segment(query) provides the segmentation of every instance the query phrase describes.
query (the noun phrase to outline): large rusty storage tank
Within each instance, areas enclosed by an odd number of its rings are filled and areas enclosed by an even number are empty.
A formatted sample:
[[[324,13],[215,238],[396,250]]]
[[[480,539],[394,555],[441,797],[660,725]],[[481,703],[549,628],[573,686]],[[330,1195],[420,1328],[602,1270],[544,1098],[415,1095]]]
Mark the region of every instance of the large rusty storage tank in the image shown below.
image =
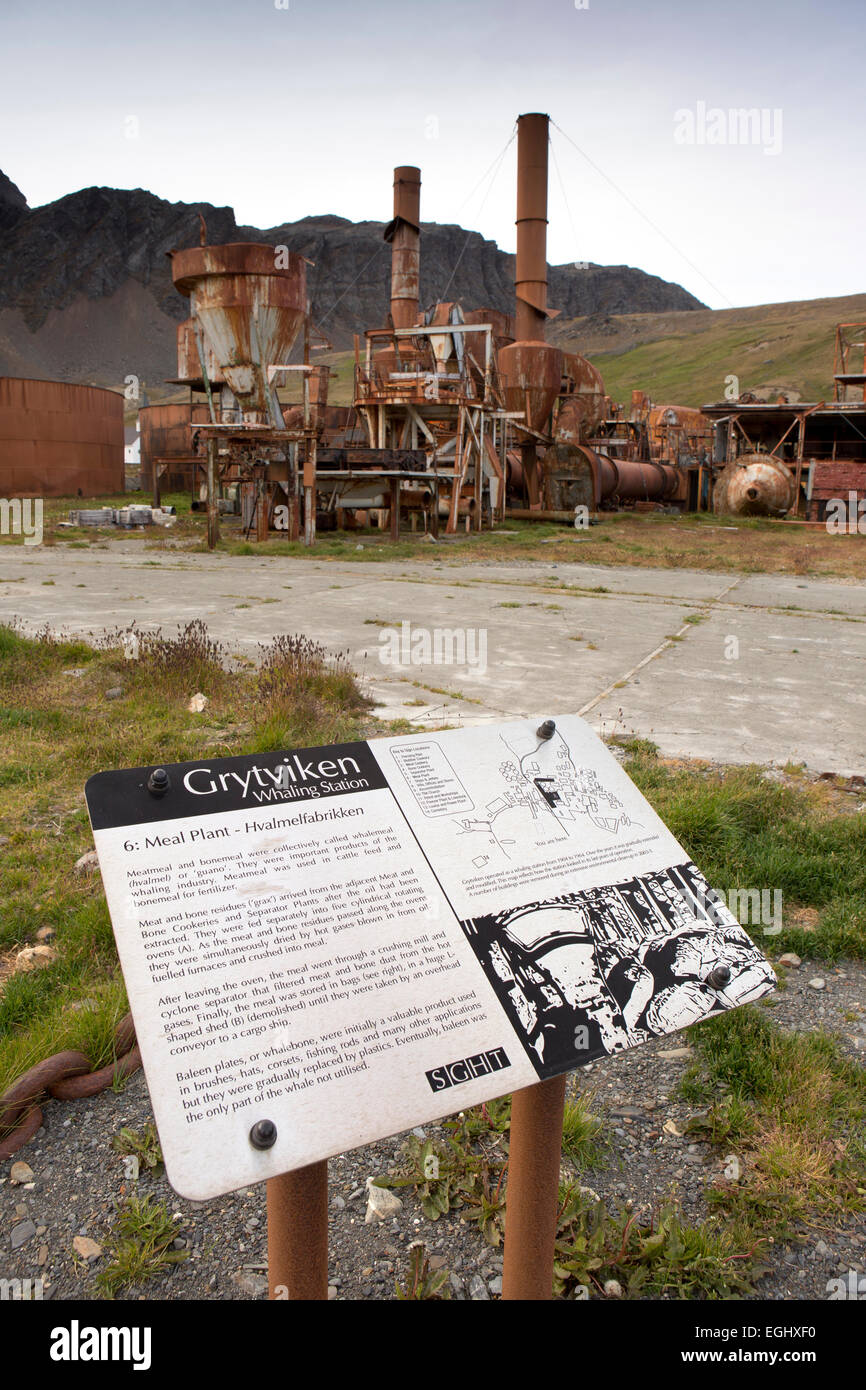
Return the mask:
[[[795,497],[795,480],[788,467],[772,455],[753,453],[741,456],[725,466],[715,482],[713,502],[714,511],[718,514],[753,516],[782,516],[792,507]]]
[[[0,492],[1,496],[88,497],[124,492],[124,399],[120,393],[102,388],[43,380],[0,377]]]
[[[141,444],[141,488],[151,492],[153,485],[153,467],[155,459],[188,458],[192,452],[192,439],[195,427],[208,424],[211,420],[207,402],[193,403],[185,402],[143,407],[139,413]],[[168,472],[162,475],[160,485],[163,492],[189,490],[191,483],[190,469],[172,471],[170,466]]]

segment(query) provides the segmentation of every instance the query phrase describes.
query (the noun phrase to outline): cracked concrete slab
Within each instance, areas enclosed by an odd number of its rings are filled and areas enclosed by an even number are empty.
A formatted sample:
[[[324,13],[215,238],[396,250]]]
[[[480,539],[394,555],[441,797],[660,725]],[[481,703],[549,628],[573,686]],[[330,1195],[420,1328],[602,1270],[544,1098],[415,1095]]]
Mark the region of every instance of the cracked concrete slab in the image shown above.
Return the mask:
[[[601,732],[633,732],[653,739],[664,753],[727,762],[804,762],[813,770],[861,774],[866,768],[866,586],[792,575],[750,575],[547,563],[543,560],[497,563],[382,561],[331,562],[312,558],[238,557],[146,549],[138,542],[122,542],[98,549],[1,547],[0,552],[0,618],[18,617],[29,631],[45,625],[78,636],[130,625],[167,629],[199,617],[234,651],[251,656],[276,633],[305,633],[333,652],[347,652],[381,717],[407,719],[421,728],[435,724],[473,724],[511,717],[581,711]],[[459,646],[437,662],[432,640],[437,630]],[[387,658],[397,640],[397,663]]]

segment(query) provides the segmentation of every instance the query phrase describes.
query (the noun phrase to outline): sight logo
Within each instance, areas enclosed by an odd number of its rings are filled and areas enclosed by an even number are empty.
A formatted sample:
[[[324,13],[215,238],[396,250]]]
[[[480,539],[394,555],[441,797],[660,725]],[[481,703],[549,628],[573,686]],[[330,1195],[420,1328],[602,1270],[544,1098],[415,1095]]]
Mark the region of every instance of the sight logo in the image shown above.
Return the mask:
[[[23,536],[25,546],[41,545],[43,537],[43,500],[39,498],[0,498],[0,535]]]
[[[698,101],[694,110],[682,107],[674,112],[674,142],[680,145],[716,146],[739,145],[763,146],[764,156],[776,156],[782,152],[782,108],[732,108],[708,107],[705,101]]]
[[[487,669],[487,630],[478,628],[432,629],[412,625],[410,621],[404,619],[399,628],[384,628],[379,635],[379,659],[382,664],[397,667],[421,666],[430,664],[463,667],[484,676]]]

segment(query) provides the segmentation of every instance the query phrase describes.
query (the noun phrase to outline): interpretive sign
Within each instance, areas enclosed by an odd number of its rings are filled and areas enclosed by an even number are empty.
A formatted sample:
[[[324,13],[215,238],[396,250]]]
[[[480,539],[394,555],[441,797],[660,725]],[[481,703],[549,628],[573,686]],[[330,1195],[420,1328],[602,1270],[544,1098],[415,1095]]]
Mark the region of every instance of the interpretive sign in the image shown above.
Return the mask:
[[[207,1199],[413,1127],[677,1029],[766,993],[776,984],[772,969],[601,741],[581,719],[569,715],[541,728],[533,721],[298,750],[100,773],[86,784],[91,823],[169,1178],[179,1194]]]

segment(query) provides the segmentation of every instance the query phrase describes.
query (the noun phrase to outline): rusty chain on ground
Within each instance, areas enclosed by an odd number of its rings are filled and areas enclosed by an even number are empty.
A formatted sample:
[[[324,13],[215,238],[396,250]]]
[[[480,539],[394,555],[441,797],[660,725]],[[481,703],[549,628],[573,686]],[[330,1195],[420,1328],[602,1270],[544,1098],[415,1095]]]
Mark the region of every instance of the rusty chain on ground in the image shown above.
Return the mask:
[[[91,1070],[91,1061],[84,1053],[71,1050],[56,1053],[29,1069],[0,1098],[0,1161],[9,1158],[34,1137],[43,1122],[41,1103],[46,1096],[64,1100],[94,1096],[112,1085],[116,1079],[124,1079],[140,1068],[142,1064],[131,1014],[127,1014],[117,1025],[114,1037],[115,1061],[95,1071]]]

